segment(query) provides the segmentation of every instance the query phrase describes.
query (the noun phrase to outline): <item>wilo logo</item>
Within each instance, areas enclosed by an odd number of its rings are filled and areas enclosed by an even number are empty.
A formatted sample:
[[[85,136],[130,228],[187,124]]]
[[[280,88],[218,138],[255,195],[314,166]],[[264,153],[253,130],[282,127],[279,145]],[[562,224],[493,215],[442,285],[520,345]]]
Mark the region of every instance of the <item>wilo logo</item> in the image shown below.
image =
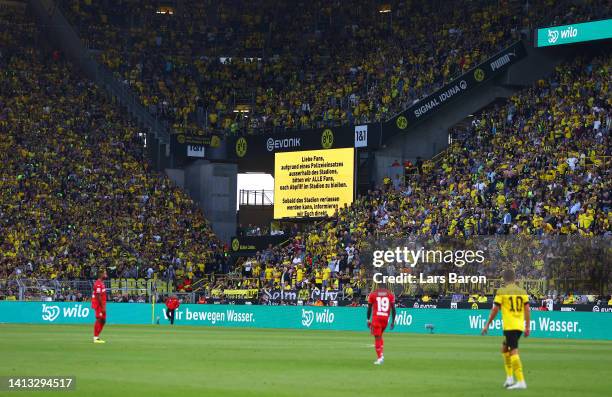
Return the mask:
[[[306,327],[310,327],[314,319],[314,314],[312,310],[306,310],[302,309],[302,325]]]
[[[61,313],[64,318],[86,318],[90,315],[90,310],[88,307],[84,307],[80,304],[75,305],[71,307],[64,307],[62,311],[59,306],[50,306],[43,304],[42,309],[42,320],[52,322],[58,318]]]
[[[310,327],[314,321],[316,323],[331,324],[334,322],[335,316],[328,308],[324,310],[315,314],[312,310],[308,310],[302,309],[302,324],[306,327]]]
[[[412,323],[413,319],[412,315],[407,313],[408,312],[403,311],[403,312],[398,313],[395,318],[395,324],[399,326],[410,326]]]
[[[548,33],[548,42],[552,44],[556,43],[558,39],[559,35],[559,32],[556,30],[550,30],[549,28]]]
[[[42,306],[42,320],[51,322],[55,320],[59,316],[60,312],[60,308],[57,306],[48,306],[44,304]]]
[[[569,26],[568,28],[561,31],[560,34],[561,38],[564,39],[570,38],[574,38],[578,36],[578,31],[576,28]]]

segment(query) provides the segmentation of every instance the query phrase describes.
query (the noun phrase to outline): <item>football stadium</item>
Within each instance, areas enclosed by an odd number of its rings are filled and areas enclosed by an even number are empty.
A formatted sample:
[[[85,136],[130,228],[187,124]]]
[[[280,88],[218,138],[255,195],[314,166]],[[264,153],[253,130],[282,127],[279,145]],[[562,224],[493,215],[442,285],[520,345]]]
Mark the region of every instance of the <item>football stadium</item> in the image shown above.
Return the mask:
[[[603,0],[0,0],[0,396],[339,396],[503,396],[603,397],[612,395],[612,77],[612,2]]]

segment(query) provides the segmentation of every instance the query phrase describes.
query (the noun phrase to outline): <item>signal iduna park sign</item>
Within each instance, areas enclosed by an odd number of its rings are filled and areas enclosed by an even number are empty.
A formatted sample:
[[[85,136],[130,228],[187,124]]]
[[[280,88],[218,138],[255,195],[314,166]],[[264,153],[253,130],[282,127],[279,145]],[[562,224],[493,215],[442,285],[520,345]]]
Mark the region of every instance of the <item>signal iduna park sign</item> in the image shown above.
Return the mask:
[[[536,47],[546,47],[583,42],[590,41],[607,39],[612,38],[612,19],[611,19],[567,25],[549,27],[537,29],[536,34]]]
[[[360,307],[269,306],[251,305],[209,305],[183,304],[175,314],[175,325],[263,328],[368,331],[365,324],[366,308]],[[395,330],[388,332],[411,333],[430,333],[470,335],[478,335],[488,316],[489,310],[417,309],[397,309]],[[612,340],[612,313],[592,312],[550,312],[532,311],[531,337],[581,339]],[[0,323],[77,324],[93,324],[95,315],[86,302],[16,302],[0,301]],[[158,304],[152,309],[151,304],[109,303],[107,307],[108,324],[152,324],[165,322],[165,305]],[[491,324],[490,335],[502,335],[502,323],[499,317]]]
[[[487,81],[502,74],[512,65],[526,56],[526,51],[522,42],[518,41],[488,59],[445,85],[441,88],[411,106],[390,120],[384,123],[382,137],[383,141],[396,134],[404,133],[415,125],[436,112],[444,106],[464,96],[469,91],[481,85]]]

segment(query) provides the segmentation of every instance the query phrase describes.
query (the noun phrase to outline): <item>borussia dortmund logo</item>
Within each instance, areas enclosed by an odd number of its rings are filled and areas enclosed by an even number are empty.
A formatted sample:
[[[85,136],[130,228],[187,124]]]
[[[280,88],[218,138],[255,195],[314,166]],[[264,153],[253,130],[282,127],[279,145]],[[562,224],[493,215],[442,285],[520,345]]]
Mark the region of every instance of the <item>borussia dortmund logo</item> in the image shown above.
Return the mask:
[[[334,141],[334,137],[333,133],[331,129],[325,129],[322,134],[321,138],[321,142],[322,146],[324,149],[328,149],[332,147]]]
[[[220,138],[218,136],[214,135],[211,137],[211,141],[210,146],[213,148],[217,148],[220,146],[221,142]]]
[[[244,157],[247,151],[247,142],[245,138],[241,136],[236,142],[235,148],[237,156],[242,158],[243,157]]]
[[[396,124],[398,128],[402,130],[406,129],[408,125],[408,121],[406,117],[404,116],[399,116],[396,120]]]
[[[238,251],[240,247],[239,239],[235,238],[232,240],[231,247],[233,251]]]
[[[185,142],[185,136],[181,134],[177,136],[177,140],[180,144],[184,144]]]
[[[474,71],[474,78],[477,82],[481,82],[483,81],[485,77],[485,72],[481,69],[479,68]]]

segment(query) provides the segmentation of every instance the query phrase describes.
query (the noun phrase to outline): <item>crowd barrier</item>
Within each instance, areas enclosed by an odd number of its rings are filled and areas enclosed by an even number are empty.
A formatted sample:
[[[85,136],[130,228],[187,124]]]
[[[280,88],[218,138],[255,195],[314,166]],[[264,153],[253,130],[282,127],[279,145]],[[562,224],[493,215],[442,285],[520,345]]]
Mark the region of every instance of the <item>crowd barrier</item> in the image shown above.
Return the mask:
[[[175,316],[177,325],[232,327],[366,331],[366,309],[362,307],[267,306],[247,305],[210,305],[184,304],[178,309]],[[488,316],[489,310],[451,309],[398,309],[394,332],[478,335]],[[531,329],[533,337],[612,340],[612,313],[598,312],[548,312],[532,311]],[[94,322],[94,312],[88,303],[62,302],[15,302],[1,301],[0,306],[0,323],[77,324],[90,324]],[[107,324],[167,324],[164,304],[108,303],[107,308]],[[502,324],[499,315],[490,328],[490,335],[501,335]]]

